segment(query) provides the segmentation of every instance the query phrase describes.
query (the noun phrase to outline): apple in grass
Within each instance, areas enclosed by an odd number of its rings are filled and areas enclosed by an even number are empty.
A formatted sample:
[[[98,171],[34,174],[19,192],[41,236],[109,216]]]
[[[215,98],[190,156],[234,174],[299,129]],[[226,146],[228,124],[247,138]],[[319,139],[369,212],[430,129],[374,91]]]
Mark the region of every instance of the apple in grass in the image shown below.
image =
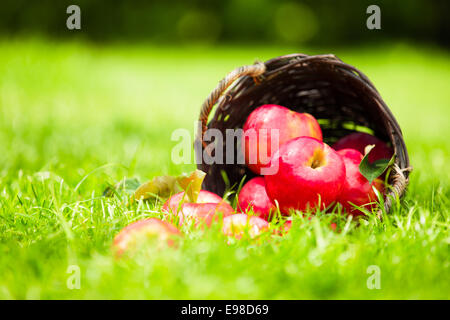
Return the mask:
[[[370,210],[375,205],[375,201],[378,199],[373,187],[375,187],[379,192],[383,192],[384,188],[383,180],[377,178],[371,183],[359,172],[359,165],[364,156],[356,149],[342,149],[337,152],[343,159],[346,170],[346,176],[343,188],[337,200],[349,212],[353,214],[363,213],[356,208],[351,204],[364,207]]]
[[[196,225],[205,224],[209,227],[212,222],[229,215],[235,213],[234,209],[223,199],[214,193],[201,189],[202,182],[206,174],[200,170],[196,170],[189,174],[183,175],[177,178],[179,184],[184,191],[178,193],[170,197],[165,203],[162,208],[163,212],[174,214],[178,216],[180,225],[187,221],[193,221]]]
[[[275,212],[276,208],[274,204],[268,196],[266,191],[265,182],[263,177],[255,177],[247,182],[242,188],[239,193],[238,198],[238,209],[243,213],[248,212],[246,211],[252,209],[256,216],[258,216],[268,221],[271,212]]]
[[[268,167],[272,155],[277,151],[278,147],[290,139],[302,136],[306,136],[315,138],[322,141],[322,131],[317,121],[312,115],[305,113],[299,113],[278,105],[269,104],[260,106],[251,112],[246,121],[243,127],[244,135],[243,133],[242,150],[247,166],[255,173],[260,174],[264,174],[263,168]],[[275,132],[279,132],[277,136]]]
[[[140,220],[130,224],[121,230],[114,239],[113,245],[118,255],[122,255],[126,251],[136,249],[142,242],[142,240],[147,240],[152,239],[157,241],[158,245],[165,243],[170,246],[174,246],[176,238],[180,237],[181,235],[180,231],[173,225],[165,221],[155,218],[150,218],[146,219]]]
[[[336,151],[344,149],[354,149],[358,151],[362,154],[365,154],[365,148],[369,145],[376,145],[371,151],[368,157],[369,162],[373,162],[380,159],[392,159],[393,151],[386,143],[374,136],[366,133],[360,132],[354,132],[342,138],[332,145],[332,148],[336,150]]]
[[[229,204],[225,202],[217,203],[187,203],[183,204],[181,209],[178,213],[179,221],[180,225],[189,221],[193,221],[196,226],[200,226],[205,225],[209,227],[213,222],[217,222],[222,218],[229,216],[235,213],[233,209]]]
[[[267,193],[273,201],[277,200],[282,213],[289,214],[290,209],[303,211],[316,208],[324,209],[334,202],[340,194],[345,181],[345,165],[340,155],[334,150],[326,144],[316,139],[308,137],[300,137],[291,140],[282,145],[279,149],[273,156],[271,160],[271,165],[279,167],[275,174],[265,176],[266,187]]]
[[[188,203],[193,202],[184,191],[183,191],[171,196],[163,205],[162,210],[168,212],[168,211],[177,212],[183,203]],[[210,203],[218,204],[219,203],[224,202],[223,198],[214,193],[204,190],[200,190],[196,199],[195,202],[199,204]]]
[[[189,220],[193,220],[196,225],[204,223],[209,227],[213,221],[217,221],[220,216],[225,217],[235,213],[234,209],[223,199],[214,193],[204,190],[200,190],[197,198],[195,202],[192,202],[188,197],[184,191],[176,194],[169,198],[163,206],[161,211],[168,213],[176,214],[179,219],[179,223],[182,224]]]
[[[240,239],[246,234],[253,238],[259,235],[263,232],[269,229],[269,223],[265,220],[259,217],[254,216],[250,216],[246,214],[235,214],[228,216],[223,219],[223,224],[222,231],[225,235],[234,237]]]

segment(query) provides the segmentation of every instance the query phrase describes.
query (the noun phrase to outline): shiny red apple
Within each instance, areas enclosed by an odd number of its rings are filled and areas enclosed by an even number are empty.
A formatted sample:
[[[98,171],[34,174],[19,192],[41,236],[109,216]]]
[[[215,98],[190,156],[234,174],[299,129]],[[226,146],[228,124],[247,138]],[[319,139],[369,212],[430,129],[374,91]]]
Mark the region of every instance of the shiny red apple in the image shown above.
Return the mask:
[[[368,180],[359,172],[359,165],[364,156],[358,151],[354,149],[342,149],[336,152],[343,158],[346,169],[346,176],[343,188],[337,200],[348,212],[357,213],[361,213],[351,203],[358,206],[362,206],[370,210],[375,205],[374,202],[378,199],[373,189],[374,186],[380,193],[384,191],[383,182],[381,179],[376,179],[370,184]]]
[[[173,225],[165,221],[155,218],[149,218],[147,219],[140,220],[130,224],[121,230],[114,239],[113,245],[118,255],[120,255],[128,250],[136,248],[139,244],[140,240],[145,240],[149,238],[156,239],[159,243],[164,242],[170,246],[174,245],[174,239],[181,235],[180,231]]]
[[[270,158],[282,144],[293,138],[304,136],[313,137],[322,141],[322,131],[317,121],[312,115],[305,113],[299,113],[282,106],[269,104],[267,105],[262,105],[250,113],[243,127],[244,132],[242,144],[242,151],[245,157],[245,161],[248,167],[254,172],[258,174],[265,174],[263,168],[269,167]],[[279,132],[277,137],[275,132]]]
[[[360,132],[355,132],[344,137],[339,140],[331,147],[337,151],[344,149],[354,149],[365,155],[365,149],[367,145],[376,145],[370,152],[368,157],[369,163],[381,159],[390,159],[393,154],[393,150],[386,143],[374,136],[366,133]]]
[[[256,216],[258,216],[266,220],[268,220],[271,212],[275,212],[276,207],[268,196],[266,191],[264,177],[255,177],[247,182],[242,188],[238,196],[238,209],[245,214],[248,210],[252,209]]]
[[[223,224],[222,231],[225,235],[234,237],[238,239],[242,238],[246,233],[252,238],[256,237],[269,228],[269,223],[265,220],[261,218],[255,216],[251,216],[244,214],[234,214],[223,218]]]
[[[277,162],[278,170],[274,175],[265,175],[266,189],[268,194],[272,201],[278,201],[281,212],[288,215],[291,209],[303,211],[319,207],[323,209],[335,202],[341,191],[345,180],[345,166],[341,157],[338,153],[326,144],[313,138],[305,137],[300,137],[291,140],[282,145],[272,158],[271,163]]]
[[[209,227],[213,221],[217,221],[221,217],[225,217],[235,213],[234,209],[223,199],[217,195],[211,192],[202,189],[199,193],[196,204],[189,201],[185,192],[181,192],[170,197],[162,207],[162,211],[168,213],[177,214],[179,219],[179,223],[182,224],[187,221],[193,220],[196,225],[204,223]]]

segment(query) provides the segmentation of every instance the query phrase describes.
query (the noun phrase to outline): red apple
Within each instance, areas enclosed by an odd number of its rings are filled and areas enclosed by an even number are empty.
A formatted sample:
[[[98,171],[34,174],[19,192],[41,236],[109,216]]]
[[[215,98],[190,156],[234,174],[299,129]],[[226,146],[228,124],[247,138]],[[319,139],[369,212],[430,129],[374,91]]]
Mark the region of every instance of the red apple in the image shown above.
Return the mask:
[[[188,220],[193,220],[196,225],[204,223],[208,226],[210,226],[212,222],[218,220],[221,213],[223,218],[230,215],[236,211],[223,199],[217,195],[211,192],[205,190],[201,190],[198,196],[196,203],[191,203],[185,194],[185,192],[181,192],[170,197],[162,207],[162,212],[177,214],[179,218],[179,223],[181,224]]]
[[[338,153],[326,144],[313,138],[305,137],[299,137],[291,140],[281,146],[271,159],[271,165],[278,165],[278,170],[274,175],[265,175],[266,188],[268,195],[273,201],[277,200],[279,204],[281,212],[288,215],[290,209],[294,209],[302,211],[318,207],[322,209],[327,207],[335,201],[340,193],[345,180],[345,166],[341,157]]]
[[[174,245],[174,238],[181,235],[180,231],[176,227],[169,223],[156,218],[150,218],[146,219],[140,220],[130,224],[121,230],[114,239],[113,245],[115,248],[118,255],[121,255],[124,251],[135,248],[140,239],[153,238],[157,239],[158,242],[165,242],[170,246]]]
[[[276,105],[263,105],[252,111],[248,117],[243,127],[244,132],[242,144],[242,148],[247,166],[254,172],[258,174],[264,174],[262,169],[269,166],[270,159],[280,145],[293,138],[304,136],[313,137],[322,141],[322,131],[317,121],[312,115],[305,113],[298,113],[282,106]],[[272,130],[278,130],[278,141],[274,140],[277,135],[272,136]]]
[[[370,185],[369,181],[359,172],[359,165],[364,156],[358,151],[354,149],[342,149],[336,152],[342,156],[346,169],[346,176],[344,186],[338,198],[338,202],[342,204],[345,209],[349,212],[358,213],[360,212],[350,204],[352,203],[358,206],[364,206],[370,210],[373,205],[366,206],[378,199],[372,187],[375,187],[380,193],[384,190],[383,185],[383,181],[379,179],[375,179]]]
[[[222,230],[225,235],[229,236],[233,236],[238,239],[242,238],[243,235],[247,233],[252,238],[257,236],[269,228],[269,223],[265,220],[261,218],[254,216],[249,216],[245,214],[234,214],[229,216],[228,216],[223,219],[223,226]]]
[[[240,211],[244,213],[253,208],[253,212],[258,216],[264,219],[268,220],[269,216],[271,212],[275,212],[276,207],[267,195],[265,186],[265,182],[263,177],[255,177],[249,181],[244,185],[239,193],[238,198],[238,207]]]
[[[166,212],[173,211],[171,212],[176,212],[180,209],[180,205],[183,203],[189,202],[188,196],[182,191],[170,197],[163,205],[162,210]],[[200,190],[196,203],[214,203],[218,204],[219,203],[224,202],[223,198],[214,193],[204,190]]]
[[[368,158],[370,162],[372,162],[381,159],[389,159],[393,156],[393,151],[387,144],[376,137],[372,135],[365,133],[359,132],[355,132],[344,137],[337,141],[332,147],[337,151],[343,149],[354,149],[365,155],[365,149],[367,145],[376,145],[371,151]]]

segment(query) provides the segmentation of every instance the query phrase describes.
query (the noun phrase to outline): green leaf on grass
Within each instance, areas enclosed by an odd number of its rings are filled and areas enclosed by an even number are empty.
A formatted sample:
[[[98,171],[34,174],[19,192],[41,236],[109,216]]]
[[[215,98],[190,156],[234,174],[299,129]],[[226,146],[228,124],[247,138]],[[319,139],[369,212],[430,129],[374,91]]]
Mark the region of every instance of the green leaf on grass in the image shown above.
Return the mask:
[[[393,155],[391,159],[380,159],[375,161],[371,163],[368,158],[369,154],[375,145],[371,145],[366,147],[365,154],[359,166],[359,170],[362,175],[371,183],[375,179],[382,175],[385,170],[394,163],[395,155]]]
[[[129,196],[133,194],[135,191],[140,185],[141,184],[137,178],[125,178],[120,181],[114,185],[109,185],[111,186],[106,187],[103,193],[103,196],[108,197],[112,197],[115,193],[122,192]]]

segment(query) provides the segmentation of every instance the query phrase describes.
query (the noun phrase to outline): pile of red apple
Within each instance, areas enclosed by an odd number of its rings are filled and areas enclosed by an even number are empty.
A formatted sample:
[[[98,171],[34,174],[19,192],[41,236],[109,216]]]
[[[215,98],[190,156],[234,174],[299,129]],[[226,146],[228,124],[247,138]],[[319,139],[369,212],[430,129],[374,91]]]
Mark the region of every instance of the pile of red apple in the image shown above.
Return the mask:
[[[245,184],[239,195],[239,204],[240,210],[246,210],[250,207],[261,217],[267,218],[277,202],[282,214],[289,215],[294,209],[300,211],[329,208],[334,204],[339,203],[350,213],[355,214],[359,211],[354,206],[371,207],[377,199],[373,186],[381,193],[384,189],[382,179],[376,179],[371,183],[360,173],[359,168],[365,148],[369,145],[375,145],[369,156],[370,162],[380,159],[390,159],[393,152],[386,144],[377,138],[366,133],[356,132],[342,138],[331,147],[322,141],[322,132],[318,121],[308,113],[298,113],[282,106],[274,105],[263,105],[253,111],[246,120],[244,127],[244,140],[242,144],[247,165],[254,173],[259,174],[263,173],[263,169],[274,167],[273,174],[254,178]],[[278,130],[279,142],[278,149],[271,144],[270,134],[271,130]],[[266,150],[267,156],[258,154],[251,153],[261,149]],[[255,135],[247,134],[253,130],[258,139],[249,139]],[[270,132],[263,137],[258,137],[261,132]]]
[[[376,145],[369,154],[369,161],[392,158],[393,150],[382,141],[367,133],[355,132],[339,140],[331,147],[323,142],[322,131],[318,122],[311,114],[299,113],[278,105],[263,105],[254,110],[248,117],[243,128],[244,132],[242,145],[247,167],[258,175],[243,186],[238,195],[238,205],[235,211],[224,199],[204,189],[199,192],[196,202],[189,201],[184,191],[170,197],[161,210],[173,221],[180,226],[186,223],[192,223],[196,226],[210,226],[213,222],[222,223],[222,230],[225,235],[241,238],[245,234],[254,237],[269,229],[269,222],[279,207],[280,214],[288,216],[297,211],[330,210],[338,204],[348,213],[353,215],[362,214],[358,207],[371,209],[376,203],[377,197],[375,189],[382,193],[384,189],[383,180],[379,178],[370,183],[358,170],[367,145]],[[135,239],[136,234],[152,235],[165,241],[173,236],[177,237],[181,234],[178,228],[168,222],[153,218],[136,222],[123,229],[115,239],[115,246],[121,251],[128,247]],[[272,144],[271,135],[272,130],[277,130],[279,142],[276,146]],[[290,220],[283,228],[283,233],[291,227]],[[257,139],[248,138],[256,135]],[[260,175],[265,172],[272,174]],[[272,168],[276,170],[263,170]],[[259,135],[264,131],[264,136]]]

